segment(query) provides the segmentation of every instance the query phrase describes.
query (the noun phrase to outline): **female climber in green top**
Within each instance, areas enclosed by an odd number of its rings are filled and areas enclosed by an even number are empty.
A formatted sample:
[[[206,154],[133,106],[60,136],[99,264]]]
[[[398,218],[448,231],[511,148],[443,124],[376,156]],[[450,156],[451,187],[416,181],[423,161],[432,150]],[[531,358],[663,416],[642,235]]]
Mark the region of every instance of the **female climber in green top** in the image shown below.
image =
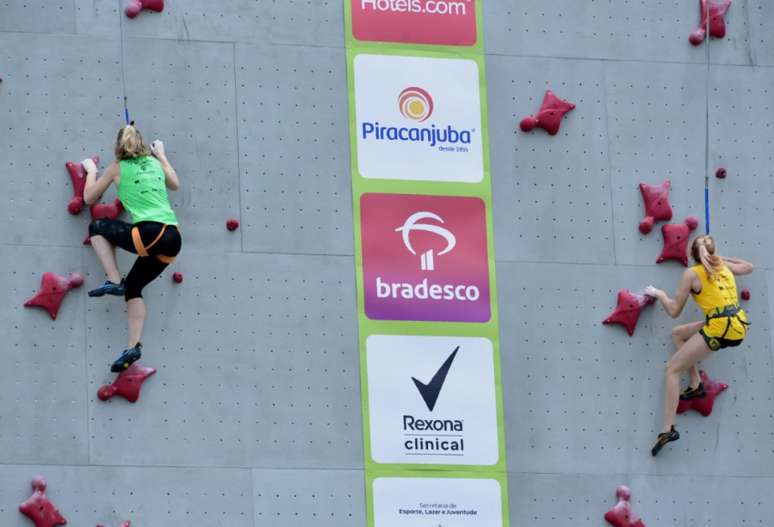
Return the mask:
[[[92,298],[107,295],[124,296],[127,303],[129,338],[128,347],[111,366],[112,372],[122,372],[141,357],[141,339],[146,310],[142,295],[143,288],[161,273],[181,250],[181,240],[176,216],[169,203],[167,189],[176,190],[180,187],[178,176],[166,157],[163,142],[156,140],[147,148],[139,132],[132,123],[119,129],[115,147],[115,161],[109,165],[101,177],[97,178],[97,168],[91,159],[84,160],[82,164],[87,173],[84,197],[86,204],[96,203],[111,184],[115,183],[118,196],[132,219],[132,224],[106,219],[94,220],[89,227],[92,245],[109,279],[99,287],[88,292]],[[116,263],[115,245],[138,256],[126,279],[122,280]]]

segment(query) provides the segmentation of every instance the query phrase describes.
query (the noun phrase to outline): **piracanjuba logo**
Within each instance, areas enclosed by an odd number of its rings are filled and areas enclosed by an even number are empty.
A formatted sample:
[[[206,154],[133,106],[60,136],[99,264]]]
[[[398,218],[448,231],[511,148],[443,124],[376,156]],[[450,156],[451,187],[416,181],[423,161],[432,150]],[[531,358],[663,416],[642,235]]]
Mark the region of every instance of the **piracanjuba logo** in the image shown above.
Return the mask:
[[[377,121],[363,121],[361,128],[363,140],[373,139],[378,141],[401,142],[420,142],[427,143],[429,147],[438,147],[442,149],[454,150],[454,147],[447,145],[471,145],[474,130],[458,129],[451,124],[444,126],[438,126],[432,122],[429,126],[408,126],[384,125]],[[411,86],[402,90],[397,97],[399,113],[406,119],[420,123],[427,121],[432,115],[436,105],[433,98],[427,90],[416,86]]]
[[[424,89],[417,87],[410,87],[403,90],[400,94],[398,99],[400,111],[404,117],[420,122],[426,121],[433,114],[434,104],[431,95]]]

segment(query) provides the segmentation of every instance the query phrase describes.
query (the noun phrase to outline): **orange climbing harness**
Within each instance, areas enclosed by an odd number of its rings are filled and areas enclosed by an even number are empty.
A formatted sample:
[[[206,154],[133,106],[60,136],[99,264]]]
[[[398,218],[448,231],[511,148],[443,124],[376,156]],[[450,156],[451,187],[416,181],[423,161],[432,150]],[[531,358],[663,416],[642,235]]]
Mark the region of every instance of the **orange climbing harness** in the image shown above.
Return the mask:
[[[164,224],[159,233],[153,241],[146,246],[143,242],[140,233],[139,229],[136,225],[132,228],[131,232],[133,243],[138,255],[141,257],[146,257],[150,256],[148,252],[162,237],[166,230],[168,225]],[[176,258],[160,254],[154,256],[160,261],[167,264],[171,264]]]

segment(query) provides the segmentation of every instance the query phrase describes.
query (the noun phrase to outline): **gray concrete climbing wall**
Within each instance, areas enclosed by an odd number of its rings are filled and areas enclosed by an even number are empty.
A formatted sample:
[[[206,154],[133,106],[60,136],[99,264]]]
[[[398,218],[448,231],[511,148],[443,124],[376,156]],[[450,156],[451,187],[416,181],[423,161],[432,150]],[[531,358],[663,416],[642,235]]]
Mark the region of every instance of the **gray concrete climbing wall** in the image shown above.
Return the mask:
[[[16,510],[36,472],[48,476],[50,496],[73,525],[117,524],[128,518],[137,526],[363,526],[365,516],[342,7],[341,1],[168,0],[167,12],[121,21],[118,0],[0,0],[0,263],[0,291],[6,302],[0,313],[0,526],[28,525]],[[712,43],[708,76],[704,47],[692,48],[686,38],[698,21],[698,1],[485,0],[485,21],[504,391],[512,526],[601,525],[617,484],[628,483],[648,526],[772,525],[774,481],[773,336],[774,154],[774,8],[765,0],[735,0],[728,17],[728,37]],[[102,278],[93,253],[81,245],[88,219],[67,214],[70,184],[62,164],[96,154],[109,159],[112,139],[122,120],[123,69],[131,114],[148,137],[163,137],[184,184],[173,200],[182,222],[185,248],[172,270],[184,272],[185,283],[174,286],[167,271],[150,290],[145,362],[158,368],[137,405],[98,402],[95,390],[111,378],[106,366],[125,344],[124,305],[116,299],[91,300],[81,288],[66,298],[57,320],[20,306],[37,288],[41,271],[84,271],[88,287]],[[663,362],[671,355],[670,321],[659,308],[646,311],[633,338],[600,323],[613,306],[618,288],[640,289],[651,282],[672,290],[681,271],[678,265],[655,266],[661,234],[639,235],[641,207],[637,183],[672,179],[675,216],[702,215],[707,83],[709,88],[710,167],[728,166],[729,178],[711,182],[713,228],[723,252],[752,259],[758,271],[741,282],[754,293],[747,307],[755,324],[741,349],[715,354],[704,366],[729,385],[711,417],[680,417],[681,440],[653,461],[647,449],[659,425]],[[535,110],[548,87],[578,105],[555,138],[516,131],[519,119]],[[242,220],[241,229],[229,234],[223,225],[231,215]]]

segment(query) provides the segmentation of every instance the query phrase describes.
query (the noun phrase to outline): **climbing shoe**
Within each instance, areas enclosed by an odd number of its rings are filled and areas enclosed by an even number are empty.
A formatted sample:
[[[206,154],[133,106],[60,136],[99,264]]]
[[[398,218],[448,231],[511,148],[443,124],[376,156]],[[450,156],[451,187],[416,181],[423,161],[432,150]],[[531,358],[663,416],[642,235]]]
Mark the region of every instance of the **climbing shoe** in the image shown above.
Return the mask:
[[[122,296],[125,294],[125,288],[124,279],[118,284],[110,281],[106,281],[100,286],[88,292],[88,296],[93,297],[101,297],[105,295]]]
[[[704,389],[703,383],[699,383],[697,387],[693,388],[689,386],[680,395],[680,400],[688,400],[705,397],[706,393]]]
[[[129,366],[141,358],[142,345],[138,342],[134,347],[124,350],[120,357],[111,365],[111,372],[118,373],[122,372],[129,368]]]
[[[670,442],[678,440],[680,436],[678,432],[673,425],[669,432],[661,433],[658,435],[657,440],[651,450],[652,456],[656,456],[665,445]]]

